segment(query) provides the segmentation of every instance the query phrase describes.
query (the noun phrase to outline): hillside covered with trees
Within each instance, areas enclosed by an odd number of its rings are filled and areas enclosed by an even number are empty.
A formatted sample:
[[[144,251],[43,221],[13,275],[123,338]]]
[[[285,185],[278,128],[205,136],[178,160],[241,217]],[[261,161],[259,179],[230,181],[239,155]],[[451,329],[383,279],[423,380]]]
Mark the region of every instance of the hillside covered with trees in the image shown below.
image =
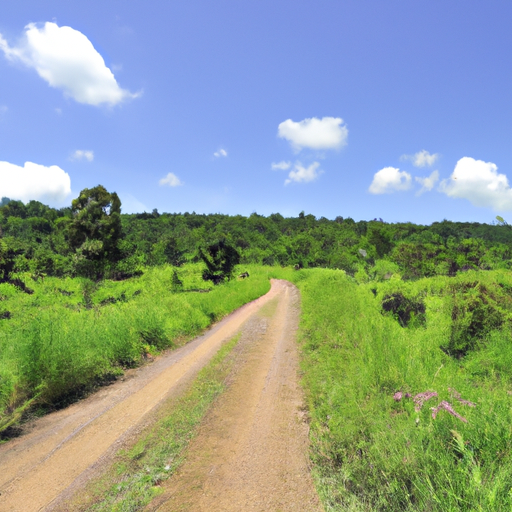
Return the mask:
[[[3,198],[0,204],[0,279],[6,279],[6,272],[29,272],[33,275],[101,277],[120,278],[131,275],[144,267],[169,263],[176,266],[201,260],[201,249],[221,241],[236,250],[240,263],[287,266],[302,268],[319,267],[341,269],[361,282],[385,279],[398,272],[405,280],[438,275],[453,276],[462,271],[508,268],[512,265],[512,229],[502,218],[493,224],[451,222],[446,220],[426,226],[409,223],[388,223],[380,219],[357,222],[350,218],[337,217],[331,220],[302,212],[296,217],[285,218],[277,212],[265,217],[254,212],[248,217],[237,215],[182,213],[160,213],[155,209],[152,213],[122,214],[122,206],[117,194],[108,192],[101,186],[81,191],[69,208],[55,209],[36,201],[27,203]]]

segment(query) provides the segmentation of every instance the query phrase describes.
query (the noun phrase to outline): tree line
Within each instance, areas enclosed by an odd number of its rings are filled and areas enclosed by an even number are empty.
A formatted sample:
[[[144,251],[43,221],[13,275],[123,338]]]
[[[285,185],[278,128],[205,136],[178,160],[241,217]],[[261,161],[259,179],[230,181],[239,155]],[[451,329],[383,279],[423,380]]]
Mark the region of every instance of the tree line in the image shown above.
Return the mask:
[[[249,216],[236,215],[183,213],[160,213],[155,209],[151,213],[123,214],[120,198],[100,185],[91,189],[84,189],[68,208],[55,209],[36,201],[24,202],[3,198],[0,202],[0,282],[15,272],[30,272],[35,278],[46,275],[59,276],[76,275],[99,279],[103,277],[122,279],[140,272],[146,266],[169,264],[179,266],[187,262],[205,261],[205,278],[214,280],[229,275],[235,263],[292,266],[296,268],[321,267],[341,269],[361,281],[374,279],[383,280],[397,273],[406,279],[443,275],[451,276],[470,269],[512,268],[512,228],[501,218],[491,224],[442,221],[426,225],[410,223],[388,223],[380,219],[359,222],[339,216],[332,220],[302,212],[296,217],[284,217],[278,213],[265,216],[254,213]]]

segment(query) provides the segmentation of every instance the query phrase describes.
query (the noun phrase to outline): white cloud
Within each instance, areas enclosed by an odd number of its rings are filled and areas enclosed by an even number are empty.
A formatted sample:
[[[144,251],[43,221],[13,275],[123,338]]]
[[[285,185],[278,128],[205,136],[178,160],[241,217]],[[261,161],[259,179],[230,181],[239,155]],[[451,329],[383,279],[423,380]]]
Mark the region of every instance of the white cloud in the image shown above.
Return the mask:
[[[413,155],[402,155],[401,160],[410,160],[415,167],[429,167],[433,166],[436,161],[437,161],[439,157],[439,153],[431,154],[426,150],[422,150]]]
[[[311,118],[305,119],[299,122],[295,122],[289,119],[279,124],[278,129],[278,136],[289,141],[293,148],[298,151],[304,148],[308,148],[317,150],[330,149],[338,149],[346,145],[348,136],[348,130],[341,118],[325,117],[321,119],[317,118]]]
[[[410,174],[404,171],[401,171],[397,168],[387,167],[382,169],[375,174],[372,182],[369,188],[369,192],[373,194],[379,194],[390,193],[409,189],[411,186],[412,179]]]
[[[496,211],[512,211],[512,190],[510,186],[506,175],[497,173],[497,167],[494,163],[478,160],[468,157],[464,157],[459,160],[450,178],[441,182],[439,190],[450,197],[468,199],[474,206],[491,208]]]
[[[112,72],[105,64],[103,57],[99,54],[86,36],[73,28],[65,26],[61,27],[51,22],[46,22],[41,28],[32,23],[26,26],[23,39],[20,45],[16,47],[10,47],[6,40],[0,35],[0,48],[9,60],[22,62],[29,67],[34,68],[40,76],[52,87],[63,90],[65,95],[73,98],[76,102],[97,106],[102,104],[113,105],[120,104],[124,100],[137,97],[140,93],[133,94],[119,86]]]
[[[3,37],[1,33],[0,35],[0,50],[2,50],[6,56],[6,57],[10,59],[14,57],[13,52],[9,46],[7,42]]]
[[[282,161],[280,162],[271,164],[271,169],[274,170],[288,170],[291,166],[291,162],[287,161]]]
[[[417,167],[426,167],[426,166],[430,167],[439,159],[439,154],[435,153],[436,154],[430,154],[427,150],[422,150],[414,155],[413,160],[413,165]]]
[[[214,153],[214,157],[227,157],[228,154],[226,150],[221,148],[222,149],[220,149]]]
[[[56,203],[61,203],[71,192],[71,185],[70,176],[58,166],[52,166],[48,167],[30,162],[26,162],[23,167],[0,160],[0,197],[7,197],[25,202],[32,200],[38,200],[43,202]]]
[[[296,162],[293,170],[291,170],[288,176],[288,179],[285,180],[285,185],[286,185],[292,182],[305,183],[313,181],[317,179],[324,171],[318,169],[321,163],[317,162],[313,162],[310,166],[306,167],[302,166],[301,162]]]
[[[180,180],[176,175],[172,173],[168,173],[164,178],[160,179],[159,184],[160,186],[164,186],[175,187],[183,185],[184,184]]]
[[[423,186],[417,194],[417,195],[421,195],[424,191],[431,191],[439,179],[439,171],[435,170],[427,177],[415,177],[415,180]]]
[[[84,159],[90,162],[94,161],[94,152],[90,150],[77,150],[72,154],[71,159],[74,160],[82,160]]]

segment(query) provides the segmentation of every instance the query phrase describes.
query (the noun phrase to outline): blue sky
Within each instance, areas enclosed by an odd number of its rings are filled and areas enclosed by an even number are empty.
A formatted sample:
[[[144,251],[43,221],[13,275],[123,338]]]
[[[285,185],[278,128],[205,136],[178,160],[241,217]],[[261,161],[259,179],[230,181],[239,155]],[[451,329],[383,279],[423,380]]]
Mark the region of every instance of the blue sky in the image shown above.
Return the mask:
[[[512,30],[512,3],[505,1],[343,1],[194,1],[31,1],[5,2],[0,14],[0,195],[24,200],[37,199],[55,206],[68,205],[81,189],[101,184],[120,195],[124,212],[151,211],[243,214],[279,212],[288,217],[303,211],[319,216],[427,223],[443,220],[490,222],[499,214],[512,221]]]

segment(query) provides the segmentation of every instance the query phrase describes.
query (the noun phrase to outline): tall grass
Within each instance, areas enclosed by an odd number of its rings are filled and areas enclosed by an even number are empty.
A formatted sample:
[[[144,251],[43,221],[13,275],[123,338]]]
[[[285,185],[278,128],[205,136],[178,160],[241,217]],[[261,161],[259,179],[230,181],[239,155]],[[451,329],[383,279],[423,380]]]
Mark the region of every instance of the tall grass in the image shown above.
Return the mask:
[[[28,405],[54,407],[73,396],[123,372],[124,368],[140,364],[147,355],[188,340],[212,323],[245,303],[262,295],[270,288],[266,272],[258,267],[249,268],[250,279],[236,280],[214,287],[201,281],[201,268],[195,264],[177,270],[183,283],[183,291],[172,292],[173,267],[167,266],[148,269],[143,276],[120,282],[106,282],[99,284],[83,279],[68,279],[47,278],[42,282],[29,284],[36,292],[32,295],[23,294],[7,284],[0,285],[0,313],[4,310],[11,312],[11,319],[0,320],[0,432],[18,421]],[[206,288],[210,293],[198,293]]]
[[[506,272],[469,273],[456,278],[431,278],[412,283],[399,281],[376,284],[359,285],[339,271],[313,270],[288,273],[287,277],[297,282],[302,294],[302,313],[301,332],[304,378],[311,414],[311,430],[318,487],[327,510],[423,511],[428,510],[511,510],[512,504],[512,339],[509,321],[485,335],[474,349],[458,359],[439,348],[449,346],[452,330],[453,287],[476,281],[490,287],[493,283],[496,289],[512,289],[512,279]],[[398,290],[405,296],[418,297],[426,303],[426,322],[412,321],[406,328],[391,314],[383,312],[381,306],[384,295]],[[426,391],[437,392],[418,411],[413,397]],[[434,420],[432,408],[445,401],[449,408],[442,406]],[[450,409],[463,417],[466,422],[451,414]]]
[[[394,278],[388,281],[360,284],[340,271],[319,269],[303,270],[249,268],[250,279],[215,287],[210,293],[172,292],[172,267],[153,268],[141,277],[120,283],[107,282],[99,286],[86,280],[47,280],[34,284],[35,295],[24,295],[7,285],[0,285],[0,312],[9,309],[13,319],[0,321],[0,429],[19,418],[25,409],[39,403],[57,403],[71,391],[86,387],[144,359],[144,355],[189,338],[218,318],[268,290],[268,275],[295,281],[302,293],[301,339],[304,380],[311,416],[311,433],[318,488],[327,510],[390,511],[511,510],[512,502],[512,276],[503,271],[469,272],[454,278],[439,277],[409,282]],[[198,267],[189,266],[179,271],[185,290],[205,288]],[[391,298],[412,307],[406,316],[383,309],[383,302]]]

